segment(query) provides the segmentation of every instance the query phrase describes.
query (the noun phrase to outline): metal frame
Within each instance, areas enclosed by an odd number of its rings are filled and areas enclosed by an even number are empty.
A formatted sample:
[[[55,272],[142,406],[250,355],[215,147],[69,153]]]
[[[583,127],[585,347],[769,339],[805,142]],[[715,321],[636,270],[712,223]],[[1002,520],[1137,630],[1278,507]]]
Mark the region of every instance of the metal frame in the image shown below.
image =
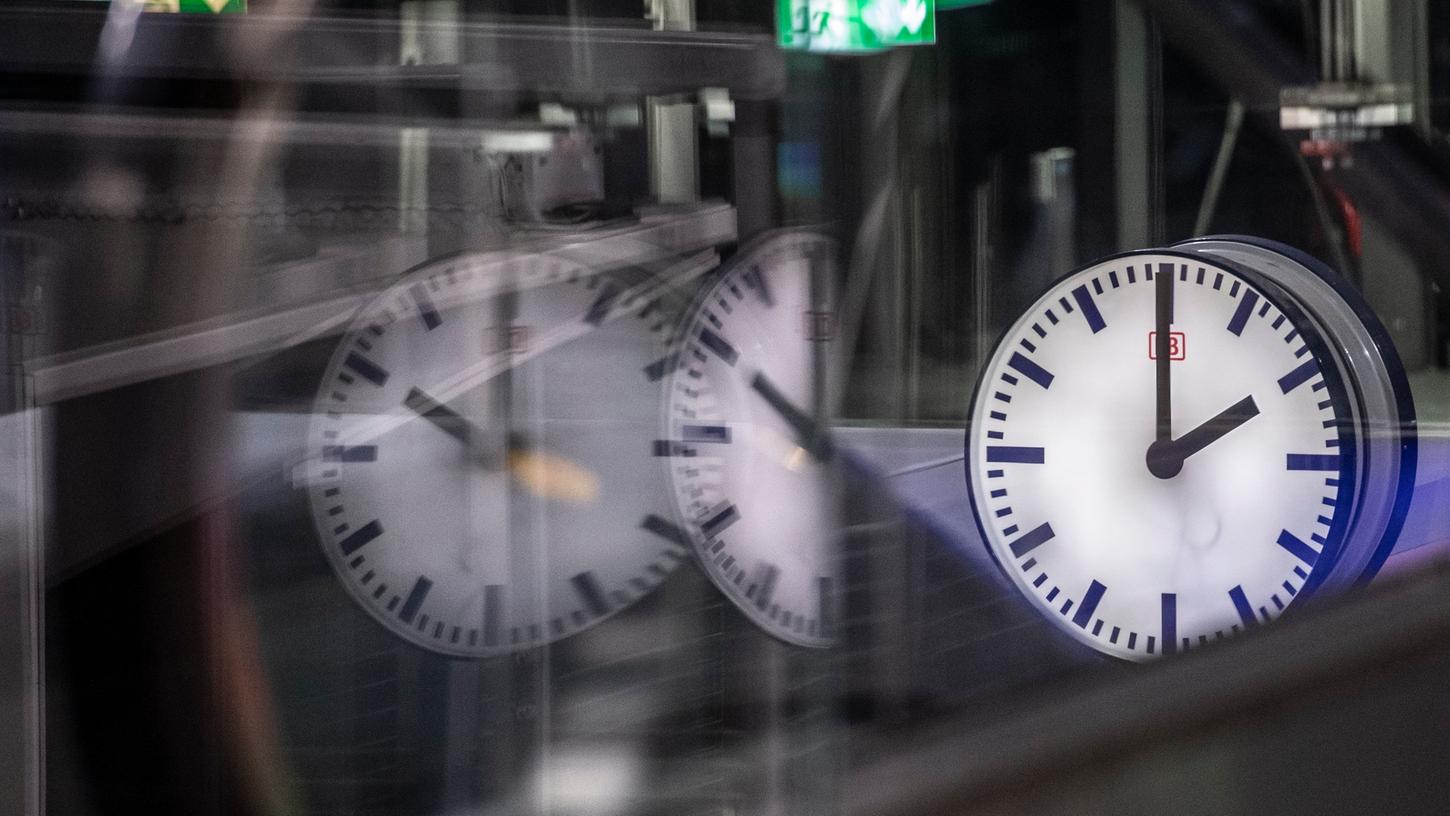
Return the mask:
[[[29,362],[26,367],[33,379],[33,404],[44,405],[88,394],[286,348],[338,329],[355,310],[400,272],[423,260],[422,238],[398,238],[383,244],[351,251],[336,257],[284,267],[265,275],[261,288],[271,296],[251,312],[160,332],[152,335]],[[611,263],[644,264],[691,250],[727,243],[735,239],[734,209],[722,203],[644,217],[640,225],[606,231],[556,236],[539,234],[502,249],[509,251],[576,251],[610,259]]]
[[[459,63],[398,65],[404,23],[396,19],[317,19],[253,14],[244,16],[144,15],[135,25],[123,58],[101,68],[113,79],[190,81],[283,82],[305,91],[330,92],[338,97],[362,92],[357,102],[373,115],[390,91],[441,91],[464,96],[477,93],[556,94],[594,99],[690,93],[705,87],[725,87],[735,98],[756,100],[780,97],[785,87],[784,57],[769,36],[635,28],[500,24],[416,19],[408,21],[409,34],[427,42],[438,28],[458,38]],[[30,9],[0,13],[0,72],[33,75],[93,75],[107,17],[104,9]]]

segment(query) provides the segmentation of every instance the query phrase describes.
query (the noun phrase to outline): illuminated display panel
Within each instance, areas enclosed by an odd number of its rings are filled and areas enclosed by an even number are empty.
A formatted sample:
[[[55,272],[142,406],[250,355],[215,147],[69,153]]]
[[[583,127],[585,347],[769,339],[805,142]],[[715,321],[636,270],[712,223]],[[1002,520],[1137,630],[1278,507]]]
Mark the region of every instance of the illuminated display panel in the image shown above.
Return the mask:
[[[931,44],[935,42],[935,0],[779,0],[777,8],[778,39],[782,47],[822,52],[868,52],[896,46]]]

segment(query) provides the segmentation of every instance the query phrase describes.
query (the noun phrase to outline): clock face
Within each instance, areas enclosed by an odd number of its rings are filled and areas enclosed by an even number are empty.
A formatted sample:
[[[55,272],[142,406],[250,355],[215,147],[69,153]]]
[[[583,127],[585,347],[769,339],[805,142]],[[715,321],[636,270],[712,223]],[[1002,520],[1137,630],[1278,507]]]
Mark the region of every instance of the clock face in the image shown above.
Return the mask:
[[[1058,282],[1004,336],[984,373],[975,398],[966,451],[972,503],[989,549],[1008,577],[1039,609],[1076,638],[1111,655],[1138,660],[1186,650],[1268,622],[1311,591],[1337,556],[1354,503],[1356,441],[1343,382],[1314,325],[1280,291],[1237,266],[1174,252],[1146,251],[1099,262]]]
[[[557,256],[500,257],[465,256],[428,265],[406,276],[358,314],[336,348],[320,388],[309,432],[308,489],[317,530],[326,556],[353,597],[382,624],[415,644],[448,654],[482,656],[553,641],[600,622],[650,591],[688,552],[682,533],[671,523],[665,483],[647,453],[657,425],[660,375],[672,325],[646,279],[596,273]]]
[[[656,442],[656,455],[664,457],[677,508],[707,574],[756,624],[787,642],[809,646],[828,646],[833,638],[838,577],[834,480],[829,467],[833,452],[823,426],[830,402],[826,378],[834,318],[827,298],[812,294],[826,291],[832,247],[823,237],[786,233],[743,253],[703,296],[683,335],[679,361],[668,390],[664,439]]]

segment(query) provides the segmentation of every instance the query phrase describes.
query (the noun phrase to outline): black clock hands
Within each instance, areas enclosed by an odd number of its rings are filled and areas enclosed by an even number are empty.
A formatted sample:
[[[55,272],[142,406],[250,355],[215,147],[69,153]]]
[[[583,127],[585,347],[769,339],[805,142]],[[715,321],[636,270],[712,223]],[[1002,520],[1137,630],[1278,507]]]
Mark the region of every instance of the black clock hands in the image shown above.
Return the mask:
[[[818,461],[823,463],[830,460],[834,454],[834,447],[827,432],[820,424],[798,408],[760,372],[756,372],[751,381],[751,386],[791,427],[797,435],[798,444]]]
[[[1172,436],[1172,387],[1171,383],[1172,337],[1171,333],[1174,305],[1174,279],[1171,265],[1164,264],[1155,277],[1155,319],[1154,342],[1156,408],[1156,427],[1155,440],[1148,448],[1146,459],[1149,472],[1161,479],[1172,478],[1180,472],[1186,459],[1259,414],[1259,410],[1251,395],[1246,397],[1176,440]]]
[[[476,426],[452,409],[439,402],[415,386],[410,390],[405,399],[405,406],[432,423],[446,434],[465,444],[469,444]]]
[[[480,445],[480,441],[491,437],[489,433],[417,387],[412,387],[406,397],[404,403],[406,407],[464,445],[483,467],[490,470],[498,470],[506,464],[504,456],[485,445]],[[514,449],[516,440],[510,435],[510,449]]]
[[[1156,312],[1154,340],[1154,354],[1156,365],[1156,440],[1160,443],[1172,440],[1171,359],[1171,329],[1173,310],[1173,278],[1171,266],[1161,267],[1155,278]]]
[[[1181,470],[1185,460],[1259,414],[1259,410],[1252,395],[1241,400],[1195,428],[1177,440],[1159,440],[1150,445],[1147,454],[1147,463],[1149,471],[1158,478],[1167,479],[1177,475]]]

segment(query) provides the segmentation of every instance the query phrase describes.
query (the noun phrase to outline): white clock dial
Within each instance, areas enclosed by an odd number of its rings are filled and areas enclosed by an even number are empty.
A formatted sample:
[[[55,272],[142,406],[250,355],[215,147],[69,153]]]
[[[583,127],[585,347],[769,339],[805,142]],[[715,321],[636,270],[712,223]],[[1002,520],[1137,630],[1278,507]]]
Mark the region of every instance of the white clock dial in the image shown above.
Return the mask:
[[[408,274],[358,314],[337,347],[324,376],[309,433],[309,496],[323,551],[357,602],[390,630],[425,648],[456,655],[483,656],[553,641],[600,622],[647,593],[689,552],[682,533],[671,522],[667,488],[647,452],[655,430],[670,323],[647,275],[593,272],[563,257],[477,255],[436,262]]]
[[[825,646],[832,642],[839,581],[836,545],[835,489],[829,462],[834,454],[824,429],[830,401],[826,378],[834,319],[827,298],[832,246],[824,237],[782,233],[743,253],[703,295],[683,334],[679,361],[668,390],[664,438],[656,443],[656,455],[663,457],[671,480],[677,508],[707,574],[754,622],[779,638],[798,645]]]
[[[1315,326],[1274,286],[1227,262],[1170,251],[1143,251],[1099,262],[1056,283],[1005,335],[983,374],[973,406],[966,451],[972,502],[989,549],[1010,579],[1034,604],[1073,636],[1108,654],[1139,660],[1192,648],[1272,620],[1315,587],[1337,556],[1354,502],[1356,441],[1344,386]],[[1157,342],[1159,325],[1168,327],[1167,341]]]

